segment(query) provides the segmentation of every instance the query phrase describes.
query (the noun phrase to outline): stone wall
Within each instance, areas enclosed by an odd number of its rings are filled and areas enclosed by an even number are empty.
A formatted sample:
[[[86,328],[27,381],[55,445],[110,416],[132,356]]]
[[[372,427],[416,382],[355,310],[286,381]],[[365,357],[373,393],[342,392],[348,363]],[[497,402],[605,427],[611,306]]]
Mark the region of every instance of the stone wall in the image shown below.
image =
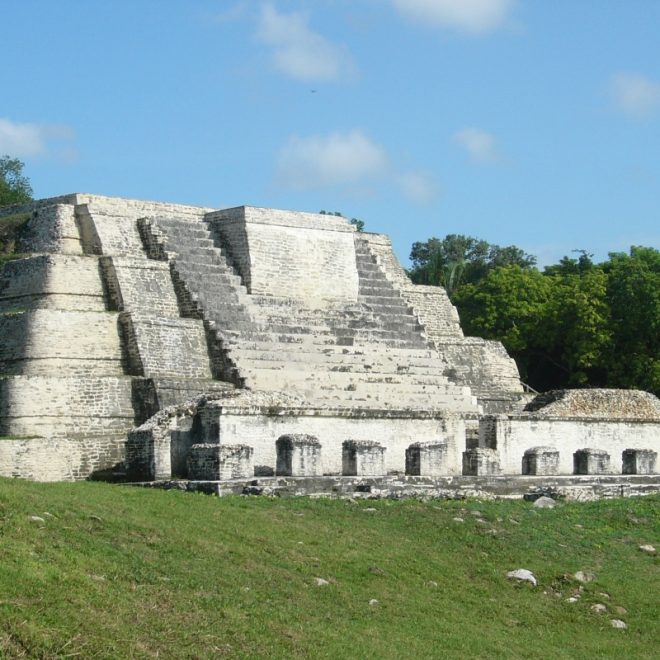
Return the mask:
[[[368,417],[324,410],[305,410],[295,414],[271,415],[266,412],[223,409],[218,418],[220,442],[230,444],[247,444],[254,448],[255,473],[264,475],[273,474],[277,462],[276,441],[283,434],[307,434],[315,436],[321,444],[321,469],[323,474],[342,474],[342,443],[347,440],[375,441],[387,448],[384,458],[385,471],[404,473],[406,449],[416,441],[446,442],[447,448],[446,458],[447,474],[461,475],[461,456],[465,443],[465,422],[457,416],[428,416],[420,419],[421,415],[399,416],[373,413]]]
[[[102,312],[106,309],[97,260],[79,256],[54,254],[44,254],[8,262],[0,273],[0,312],[40,308]]]
[[[123,461],[126,438],[125,433],[118,434],[88,435],[74,439],[57,437],[45,438],[0,438],[0,476],[12,477],[43,481],[68,481],[88,478],[98,471],[107,469]]]
[[[72,311],[45,309],[37,309],[30,311],[0,315],[0,334],[3,338],[0,348],[0,373],[9,374],[77,376],[83,377],[92,372],[97,376],[105,375],[118,376],[123,374],[116,314],[80,311]]]
[[[126,432],[135,422],[131,396],[131,379],[126,377],[96,376],[76,377],[41,376],[21,376],[0,377],[0,436],[80,437],[87,433],[97,434]],[[5,472],[0,467],[0,475]]]
[[[522,461],[525,451],[539,445],[554,448],[559,451],[559,473],[565,475],[573,474],[573,453],[580,449],[587,448],[600,449],[609,452],[611,459],[611,473],[622,474],[622,452],[628,448],[652,449],[657,448],[660,437],[660,431],[657,422],[650,420],[607,420],[562,417],[544,418],[525,416],[499,415],[484,418],[481,422],[481,446],[497,448],[503,473],[515,475],[522,473]]]
[[[238,269],[250,293],[303,299],[312,307],[328,300],[357,301],[358,280],[353,243],[354,227],[344,219],[331,216],[246,207],[211,213],[205,217],[216,233],[220,235],[234,264]]]

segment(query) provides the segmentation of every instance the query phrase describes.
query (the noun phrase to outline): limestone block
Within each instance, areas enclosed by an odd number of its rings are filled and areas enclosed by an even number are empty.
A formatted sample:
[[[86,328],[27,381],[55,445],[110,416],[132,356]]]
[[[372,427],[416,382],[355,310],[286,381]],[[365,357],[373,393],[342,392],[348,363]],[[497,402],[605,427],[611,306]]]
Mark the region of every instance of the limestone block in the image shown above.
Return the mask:
[[[627,449],[622,452],[622,474],[655,474],[655,469],[657,456],[657,452],[649,449]]]
[[[610,456],[606,451],[592,448],[584,448],[576,451],[573,456],[574,460],[574,474],[582,474],[586,475],[593,474],[604,474],[610,472]]]
[[[32,205],[32,216],[28,222],[19,242],[18,250],[25,253],[36,252],[43,252],[77,254],[82,254],[79,234],[76,223],[74,204],[37,204]]]
[[[0,311],[16,311],[40,308],[87,311],[105,311],[102,283],[99,274],[98,262],[96,258],[68,255],[48,254],[24,258],[8,262],[0,274]]]
[[[345,476],[381,476],[385,474],[384,461],[384,456],[386,449],[379,442],[368,441],[348,440],[343,442],[342,447],[342,474]]]
[[[406,449],[405,460],[405,474],[415,476],[439,476],[447,473],[446,469],[447,453],[447,444],[444,442],[417,442],[412,444]]]
[[[15,373],[49,375],[86,376],[93,368],[95,375],[122,376],[121,361],[122,356],[117,329],[117,315],[104,312],[71,311],[44,309],[0,315],[0,336],[5,337],[0,347],[0,369],[6,373]]]
[[[252,294],[258,294],[300,298],[317,307],[323,300],[357,301],[358,279],[353,238],[354,229],[345,219],[337,217],[250,207],[241,207],[208,214],[206,218],[223,242]]]
[[[277,456],[276,475],[297,477],[310,476],[322,476],[321,453],[321,444],[315,436],[307,434],[287,434],[279,437],[276,442]]]
[[[194,319],[144,317],[123,312],[119,316],[122,335],[128,358],[130,374],[158,378],[192,378],[211,379],[212,375],[205,332],[202,322]]]
[[[493,449],[483,448],[475,448],[463,452],[463,475],[468,476],[491,476],[500,474],[501,471],[499,457],[497,451]]]
[[[126,443],[126,465],[128,479],[132,481],[153,481],[172,478],[171,461],[171,437],[169,432],[151,428],[152,429],[134,429],[129,433]]]
[[[541,446],[526,449],[522,461],[522,475],[535,475],[542,476],[559,474],[559,451],[553,447]]]
[[[192,445],[188,458],[188,473],[189,479],[198,480],[221,480],[246,478],[254,475],[253,456],[253,448],[246,445],[224,445],[204,443]]]

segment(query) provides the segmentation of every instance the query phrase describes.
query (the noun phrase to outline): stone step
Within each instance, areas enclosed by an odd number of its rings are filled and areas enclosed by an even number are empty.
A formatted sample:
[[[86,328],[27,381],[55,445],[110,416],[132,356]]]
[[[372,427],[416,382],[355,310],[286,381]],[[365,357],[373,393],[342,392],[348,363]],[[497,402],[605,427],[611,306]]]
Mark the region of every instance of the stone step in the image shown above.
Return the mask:
[[[477,399],[459,390],[435,388],[412,390],[406,390],[400,385],[392,385],[357,383],[352,389],[340,389],[330,386],[321,386],[316,382],[298,383],[281,379],[270,381],[262,380],[249,385],[255,389],[277,389],[291,389],[305,398],[309,403],[351,408],[360,407],[398,409],[417,409],[421,410],[440,409],[456,411],[477,412]]]
[[[238,360],[250,362],[262,362],[266,365],[270,362],[279,364],[283,363],[292,364],[312,364],[332,370],[340,370],[350,367],[358,367],[365,370],[372,369],[376,371],[403,372],[410,370],[421,373],[443,373],[448,364],[437,354],[433,357],[419,356],[416,351],[408,350],[405,356],[388,354],[384,352],[363,354],[357,352],[345,354],[340,352],[343,347],[339,347],[339,351],[328,352],[325,348],[320,351],[314,350],[305,350],[305,346],[297,346],[274,351],[273,346],[266,349],[242,348],[233,348],[232,353]]]
[[[329,387],[343,389],[350,389],[360,384],[385,385],[398,386],[401,393],[408,391],[418,392],[436,388],[454,392],[458,386],[452,383],[442,374],[428,374],[381,372],[369,370],[361,371],[357,370],[341,371],[324,370],[315,364],[316,370],[300,363],[292,363],[288,364],[280,362],[279,368],[265,368],[257,361],[251,363],[243,361],[239,369],[241,377],[245,378],[247,383],[259,381],[297,383],[307,383],[316,382],[319,387]],[[461,394],[466,394],[467,390],[463,389]],[[295,364],[298,368],[293,368]]]
[[[353,337],[328,333],[312,334],[281,332],[269,332],[265,330],[258,330],[254,328],[246,328],[237,343],[243,345],[248,342],[259,341],[271,342],[271,345],[280,343],[285,345],[298,344],[305,344],[309,346],[322,346],[335,344],[339,346],[361,345],[371,343],[383,344],[396,348],[424,347],[427,343],[422,339],[415,338],[411,339],[401,338],[400,333],[377,330],[358,333]]]
[[[446,364],[437,352],[430,348],[426,347],[415,349],[402,349],[394,347],[385,347],[377,345],[347,346],[341,346],[329,345],[321,348],[308,344],[292,344],[288,346],[278,346],[269,341],[261,341],[252,340],[243,341],[232,347],[232,351],[236,351],[238,355],[244,354],[248,356],[275,352],[278,356],[286,353],[287,359],[295,359],[296,354],[307,360],[307,356],[316,355],[340,359],[351,359],[356,356],[361,359],[386,360],[415,363],[419,361],[428,361],[434,364]]]

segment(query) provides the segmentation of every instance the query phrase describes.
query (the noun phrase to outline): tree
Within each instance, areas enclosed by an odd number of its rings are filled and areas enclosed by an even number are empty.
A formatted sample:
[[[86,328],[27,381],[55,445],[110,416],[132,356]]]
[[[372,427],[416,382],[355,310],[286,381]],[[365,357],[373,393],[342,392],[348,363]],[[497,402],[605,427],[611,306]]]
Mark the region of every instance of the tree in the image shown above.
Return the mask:
[[[607,274],[607,296],[611,314],[612,342],[608,361],[608,385],[615,387],[637,387],[660,395],[660,250],[648,247],[632,246],[629,253],[610,253],[609,259],[601,265]]]
[[[550,362],[543,345],[543,341],[548,307],[553,295],[553,281],[535,269],[524,269],[517,264],[492,269],[479,282],[464,285],[457,293],[455,299],[465,334],[501,341],[516,361],[523,379],[537,389],[543,389],[537,372],[547,372],[543,365]]]
[[[0,157],[0,207],[15,204],[25,203],[32,200],[32,189],[28,178],[23,175],[23,170],[24,164],[19,160],[8,156]]]
[[[450,234],[441,240],[435,237],[423,242],[417,242],[413,244],[410,256],[413,266],[409,273],[414,283],[443,286],[452,300],[462,285],[476,283],[485,277],[492,269],[515,264],[524,270],[534,267],[537,259],[515,246],[501,247],[475,238],[462,235]]]

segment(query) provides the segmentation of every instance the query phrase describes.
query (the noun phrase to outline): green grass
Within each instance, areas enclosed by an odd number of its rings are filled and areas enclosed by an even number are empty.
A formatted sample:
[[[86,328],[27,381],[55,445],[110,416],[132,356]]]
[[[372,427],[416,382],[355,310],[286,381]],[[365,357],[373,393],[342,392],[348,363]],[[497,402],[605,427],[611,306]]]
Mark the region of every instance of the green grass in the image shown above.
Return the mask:
[[[552,510],[539,510],[524,502],[360,501],[313,499],[224,498],[88,483],[50,485],[0,479],[0,657],[150,658],[654,658],[660,645],[657,620],[658,559],[638,550],[640,543],[658,544],[658,497],[622,499],[583,504],[563,504]],[[580,588],[569,576],[579,570],[593,572],[597,579],[585,585],[580,601],[571,605],[564,600]],[[508,581],[505,572],[522,567],[532,570],[539,580],[539,587]],[[609,618],[621,618],[629,625],[626,631],[611,629]],[[604,602],[609,614],[594,614],[589,605]],[[328,586],[315,586],[316,576],[330,581]],[[616,607],[625,607],[627,614],[614,614]]]

